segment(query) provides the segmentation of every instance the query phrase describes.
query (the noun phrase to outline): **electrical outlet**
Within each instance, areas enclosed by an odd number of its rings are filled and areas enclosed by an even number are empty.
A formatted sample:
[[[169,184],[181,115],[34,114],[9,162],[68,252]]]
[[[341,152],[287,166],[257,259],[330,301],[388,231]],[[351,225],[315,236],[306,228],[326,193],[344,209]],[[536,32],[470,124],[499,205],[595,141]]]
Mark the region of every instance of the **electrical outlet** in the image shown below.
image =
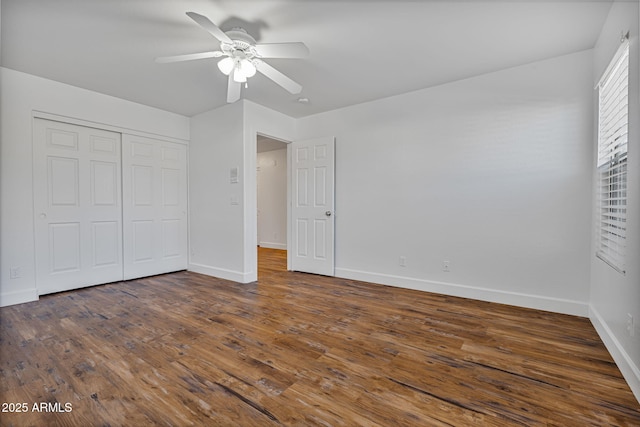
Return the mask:
[[[10,279],[16,279],[21,277],[21,271],[20,267],[11,267],[10,270]]]
[[[627,329],[629,336],[633,337],[635,333],[634,328],[635,330],[634,323],[633,315],[630,313],[627,314],[627,315]]]
[[[400,256],[399,259],[399,266],[404,267],[406,267],[406,257],[404,256]]]
[[[450,272],[450,261],[445,260],[442,264],[442,271],[445,272]]]

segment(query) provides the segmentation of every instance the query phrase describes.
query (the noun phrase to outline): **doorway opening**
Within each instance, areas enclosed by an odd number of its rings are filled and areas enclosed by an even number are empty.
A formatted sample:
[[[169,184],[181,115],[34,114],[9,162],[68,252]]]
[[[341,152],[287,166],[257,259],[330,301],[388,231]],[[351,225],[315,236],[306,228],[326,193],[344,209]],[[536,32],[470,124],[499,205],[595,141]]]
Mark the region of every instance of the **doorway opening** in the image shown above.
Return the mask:
[[[263,280],[268,277],[277,274],[287,273],[287,251],[285,250],[258,247],[258,268],[257,272],[259,281]]]
[[[256,158],[257,220],[257,241],[258,277],[271,273],[287,271],[287,170],[287,142],[257,133],[256,141],[257,153]]]

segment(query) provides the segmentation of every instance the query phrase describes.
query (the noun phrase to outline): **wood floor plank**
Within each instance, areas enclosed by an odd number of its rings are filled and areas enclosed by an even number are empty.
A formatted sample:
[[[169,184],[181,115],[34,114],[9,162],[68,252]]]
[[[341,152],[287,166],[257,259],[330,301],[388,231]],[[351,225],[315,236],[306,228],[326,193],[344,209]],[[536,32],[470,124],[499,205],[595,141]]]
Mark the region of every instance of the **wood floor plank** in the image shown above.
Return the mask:
[[[60,425],[65,426],[221,425],[237,426],[640,426],[640,406],[588,319],[330,277],[287,272],[285,251],[259,248],[259,281],[242,285],[193,273],[181,272],[44,296],[39,301],[0,309],[0,396],[3,403],[27,403],[29,411],[21,413],[0,413],[0,426]],[[59,411],[68,402],[72,412]],[[48,412],[33,410],[43,403]]]

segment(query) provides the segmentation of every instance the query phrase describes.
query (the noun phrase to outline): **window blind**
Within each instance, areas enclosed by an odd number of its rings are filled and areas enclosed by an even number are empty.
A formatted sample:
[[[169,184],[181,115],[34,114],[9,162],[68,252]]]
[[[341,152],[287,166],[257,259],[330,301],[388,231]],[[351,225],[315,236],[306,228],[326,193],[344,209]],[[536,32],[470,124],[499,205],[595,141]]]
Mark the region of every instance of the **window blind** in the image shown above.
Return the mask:
[[[599,123],[597,165],[597,209],[596,216],[597,238],[597,256],[621,273],[625,273],[626,243],[627,179],[628,103],[628,93],[629,43],[625,40],[606,70],[598,85],[599,93]]]

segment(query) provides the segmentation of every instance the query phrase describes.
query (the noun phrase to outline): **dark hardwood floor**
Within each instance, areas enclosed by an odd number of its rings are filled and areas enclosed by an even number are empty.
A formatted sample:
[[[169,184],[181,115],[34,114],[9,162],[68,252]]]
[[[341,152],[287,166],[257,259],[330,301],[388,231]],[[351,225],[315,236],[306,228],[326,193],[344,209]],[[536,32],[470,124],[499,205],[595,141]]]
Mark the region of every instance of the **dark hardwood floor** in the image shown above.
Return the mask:
[[[1,426],[144,426],[149,425],[302,426],[640,426],[640,403],[635,399],[588,319],[358,282],[284,271],[284,251],[260,249],[259,282],[243,285],[188,272],[184,272],[100,286],[42,297],[40,301],[0,309],[0,394],[4,412],[0,414]]]

